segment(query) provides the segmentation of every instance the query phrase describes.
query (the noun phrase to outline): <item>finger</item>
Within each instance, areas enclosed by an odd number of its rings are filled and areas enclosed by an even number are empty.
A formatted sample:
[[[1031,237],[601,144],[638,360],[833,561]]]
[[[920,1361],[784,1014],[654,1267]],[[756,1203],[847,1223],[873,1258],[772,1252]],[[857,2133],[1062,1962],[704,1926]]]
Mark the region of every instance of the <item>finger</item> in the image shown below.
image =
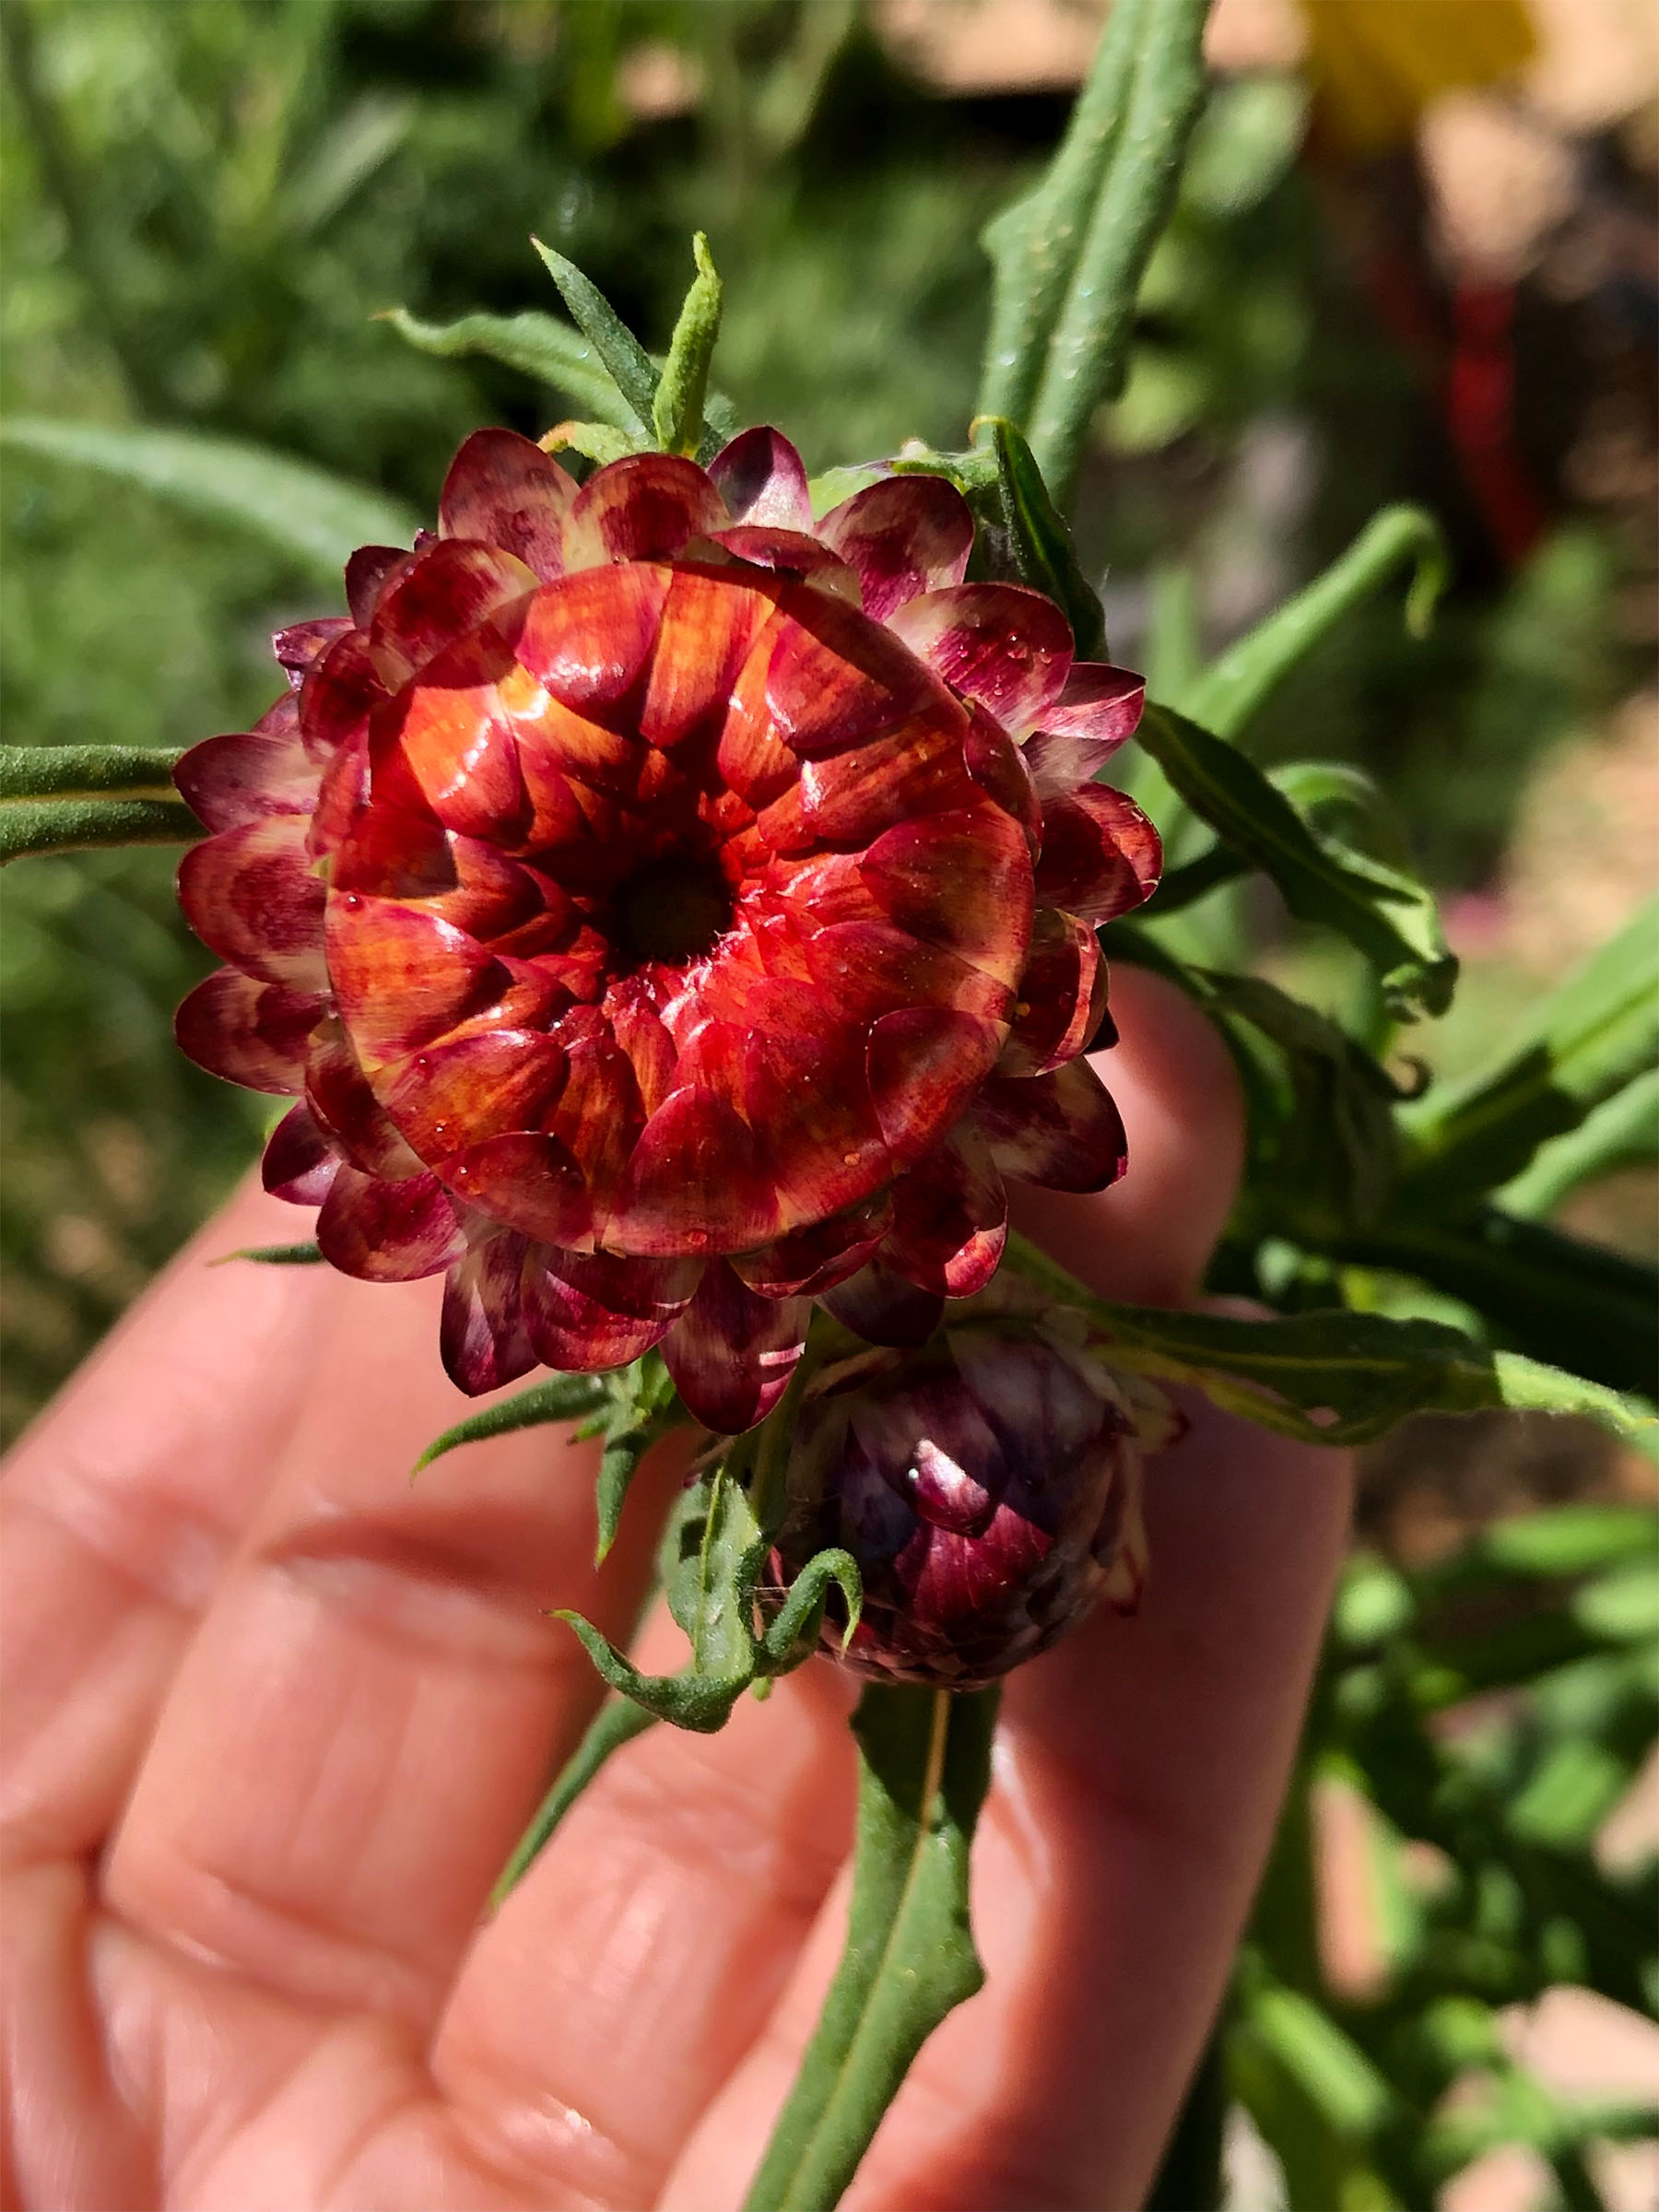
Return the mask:
[[[1092,1064],[1120,1106],[1127,1139],[1127,1169],[1121,1181],[1104,1193],[1081,1198],[1018,1183],[1009,1187],[1012,1223],[1100,1295],[1157,1305],[1184,1302],[1195,1293],[1233,1201],[1242,1167],[1244,1134],[1242,1102],[1236,1070],[1218,1032],[1172,983],[1125,963],[1112,971],[1112,1009],[1124,1041],[1116,1049],[1092,1055]]]
[[[423,2028],[431,2019],[489,1888],[546,1783],[597,1701],[598,1687],[574,1640],[545,1609],[573,1605],[620,1638],[629,1634],[647,1581],[657,1497],[671,1469],[642,1477],[605,1572],[593,1568],[595,1450],[559,1425],[524,1430],[447,1455],[409,1481],[418,1452],[467,1406],[441,1372],[437,1350],[439,1284],[346,1285],[328,1335],[316,1346],[306,1396],[278,1453],[274,1482],[180,1665],[105,1869],[107,1900],[135,1928],[232,1965],[274,1990],[314,2003],[387,2009]]]
[[[983,2212],[1139,2204],[1219,1998],[1285,1783],[1347,1520],[1347,1455],[1302,1448],[1203,1410],[1183,1443],[1154,1463],[1147,1491],[1153,1571],[1140,1616],[1127,1623],[1104,1615],[1010,1679],[972,1870],[973,1922],[987,1983],[924,2047],[845,2201],[849,2207],[962,2206]],[[664,2194],[664,2204],[696,2207],[738,2203],[811,2034],[841,1941],[844,1905],[828,1909],[795,1980],[759,2045],[709,2112]]]
[[[85,1853],[97,1848],[119,1807],[184,1640],[262,1496],[346,1287],[324,1268],[208,1264],[239,1247],[293,1236],[293,1210],[253,1187],[245,1187],[185,1248],[11,1453],[0,1494],[0,1617],[4,1621],[4,1782],[0,1819],[10,1853]]]
[[[616,2205],[652,2202],[691,2126],[759,2031],[850,1843],[853,1760],[844,1721],[857,1685],[815,1665],[759,1708],[745,1701],[724,1734],[709,1739],[657,1729],[619,1754],[583,1799],[469,1960],[435,2052],[440,2082],[487,2126],[540,2148],[578,2186]],[[1207,1051],[1208,1028],[1177,993],[1125,992],[1123,1044],[1112,1074],[1147,1191],[1131,1210],[1117,1194],[1082,1204],[1107,1213],[1112,1281],[1123,1296],[1140,1297],[1196,1273],[1231,1200],[1213,1161],[1238,1159],[1237,1099],[1224,1054],[1218,1078]],[[1164,1247],[1172,1237],[1187,1255],[1172,1272]],[[666,1639],[656,1665],[678,1663]],[[1194,1068],[1216,1079],[1188,1082]]]

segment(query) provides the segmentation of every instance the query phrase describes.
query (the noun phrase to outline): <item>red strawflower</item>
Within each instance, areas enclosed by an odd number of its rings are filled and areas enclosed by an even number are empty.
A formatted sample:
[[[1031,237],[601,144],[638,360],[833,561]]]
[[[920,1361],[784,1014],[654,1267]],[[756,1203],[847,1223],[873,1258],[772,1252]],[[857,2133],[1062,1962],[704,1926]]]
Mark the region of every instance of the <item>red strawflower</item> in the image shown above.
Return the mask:
[[[467,439],[445,480],[437,537],[352,556],[346,617],[300,624],[274,641],[293,688],[250,734],[209,739],[179,763],[178,786],[213,833],[184,859],[180,895],[196,934],[230,963],[189,994],[177,1018],[182,1049],[218,1076],[300,1100],[266,1147],[266,1187],[319,1211],[322,1253],[348,1275],[386,1281],[447,1270],[441,1353],[461,1388],[484,1392],[535,1365],[598,1371],[659,1344],[689,1410],[712,1429],[736,1432],[765,1415],[798,1357],[814,1295],[866,1334],[916,1335],[994,1271],[1005,1234],[1004,1172],[1068,1189],[1100,1188],[1122,1169],[1122,1124],[1080,1053],[1103,1017],[1104,982],[1091,924],[1138,903],[1157,882],[1158,839],[1134,804],[1091,777],[1136,722],[1143,687],[1123,670],[1075,664],[1065,618],[1036,592],[962,582],[973,533],[966,503],[937,477],[888,477],[813,523],[799,456],[772,430],[746,432],[704,469],[660,453],[622,459],[577,484],[530,441],[493,429]]]

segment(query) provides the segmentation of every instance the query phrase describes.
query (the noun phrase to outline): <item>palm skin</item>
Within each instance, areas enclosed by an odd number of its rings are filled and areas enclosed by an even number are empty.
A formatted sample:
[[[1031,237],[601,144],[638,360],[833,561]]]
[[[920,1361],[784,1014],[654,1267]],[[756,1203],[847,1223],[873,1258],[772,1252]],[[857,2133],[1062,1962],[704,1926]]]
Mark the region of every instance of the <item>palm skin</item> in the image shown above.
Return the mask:
[[[741,2202],[839,1950],[853,1788],[849,1678],[816,1661],[711,1739],[655,1728],[613,1760],[500,1914],[479,1925],[487,1891],[541,1791],[598,1701],[588,1662],[549,1608],[571,1606],[625,1638],[645,1591],[655,1528],[679,1474],[672,1440],[634,1489],[617,1551],[594,1571],[590,1449],[545,1428],[500,1438],[403,1477],[461,1403],[436,1363],[434,1285],[366,1288],[322,1269],[205,1265],[237,1246],[292,1237],[292,1210],[246,1190],[191,1245],[18,1449],[0,1493],[3,1543],[7,2204],[99,2212],[173,2207],[730,2206]],[[1281,1794],[1347,1517],[1347,1464],[1197,1409],[1190,1435],[1149,1471],[1152,1582],[1134,1623],[1102,1617],[1011,1679],[974,1864],[974,1924],[989,1982],[927,2044],[845,2200],[851,2207],[1132,2206],[1141,2199],[1219,1993]],[[1125,971],[1113,989],[1124,1041],[1109,1069],[1131,1136],[1130,1177],[1095,1200],[1027,1194],[1021,1225],[1110,1295],[1172,1302],[1193,1295],[1239,1170],[1239,1110],[1230,1067],[1212,1032],[1166,987]],[[656,1617],[643,1630],[644,1665],[674,1665],[677,1634]]]

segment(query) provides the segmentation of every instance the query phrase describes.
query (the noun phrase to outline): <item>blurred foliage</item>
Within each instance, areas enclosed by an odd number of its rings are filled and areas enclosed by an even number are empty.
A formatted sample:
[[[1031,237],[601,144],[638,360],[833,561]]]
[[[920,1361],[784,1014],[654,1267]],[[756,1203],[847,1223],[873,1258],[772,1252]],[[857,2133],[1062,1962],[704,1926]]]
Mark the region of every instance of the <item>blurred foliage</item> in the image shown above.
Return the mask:
[[[555,308],[530,232],[577,261],[653,348],[667,342],[695,225],[708,229],[727,288],[717,380],[744,417],[779,420],[815,466],[959,440],[972,405],[989,295],[980,227],[1036,173],[1065,119],[1057,97],[941,99],[902,78],[849,0],[6,0],[0,139],[3,412],[186,427],[265,442],[429,512],[452,448],[479,420],[546,429],[547,395],[494,361],[419,353],[372,315],[397,305],[428,321]],[[1297,1787],[1229,2006],[1227,2029],[1171,2153],[1218,2138],[1218,2100],[1240,2100],[1277,2155],[1293,2206],[1416,2206],[1488,2138],[1534,2142],[1569,2205],[1597,2204],[1584,2142],[1652,2125],[1652,2114],[1562,2112],[1506,2056],[1496,2013],[1563,1979],[1653,2003],[1648,1874],[1599,1867],[1594,1840],[1654,1730],[1651,1520],[1544,1516],[1527,1558],[1499,1531],[1420,1571],[1356,1559],[1338,1608]],[[1151,667],[1162,694],[1342,549],[1380,505],[1418,500],[1449,521],[1457,580],[1428,640],[1408,640],[1386,600],[1358,606],[1287,680],[1248,739],[1263,766],[1332,754],[1371,771],[1409,826],[1417,860],[1443,890],[1484,886],[1502,859],[1529,770],[1633,680],[1612,614],[1628,555],[1593,521],[1566,519],[1508,576],[1488,545],[1422,374],[1381,334],[1302,147],[1307,101],[1297,81],[1265,75],[1214,88],[1171,221],[1146,275],[1124,387],[1098,414],[1077,530],[1120,657]],[[29,860],[6,872],[0,947],[7,1201],[0,1230],[5,1432],[16,1430],[253,1155],[269,1104],[202,1076],[171,1047],[170,1008],[210,963],[176,918],[169,853],[137,851]],[[276,691],[266,641],[282,622],[336,606],[275,551],[136,491],[15,452],[0,484],[7,742],[179,746],[250,723]],[[1373,1038],[1378,1009],[1355,960],[1306,940],[1254,883],[1222,890],[1192,915],[1194,959],[1250,933],[1264,968]],[[1334,1791],[1363,1806],[1382,1966],[1369,1992],[1333,1985],[1320,1946],[1313,1836]],[[1488,1056],[1528,982],[1477,979],[1426,1050],[1453,1072]],[[1288,1247],[1281,1302],[1331,1296]],[[1386,1307],[1392,1279],[1349,1267],[1348,1298]]]

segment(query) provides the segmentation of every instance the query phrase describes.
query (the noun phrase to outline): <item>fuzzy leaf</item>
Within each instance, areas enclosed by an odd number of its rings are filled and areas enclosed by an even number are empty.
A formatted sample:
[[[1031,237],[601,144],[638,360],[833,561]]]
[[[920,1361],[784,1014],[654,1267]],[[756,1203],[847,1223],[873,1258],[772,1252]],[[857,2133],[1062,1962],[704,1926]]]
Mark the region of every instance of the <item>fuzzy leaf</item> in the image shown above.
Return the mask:
[[[704,233],[699,230],[692,241],[697,272],[680,312],[654,396],[652,421],[657,445],[671,453],[711,458],[717,447],[703,420],[711,362],[720,330],[724,288]]]
[[[1233,849],[1271,877],[1297,918],[1331,926],[1356,946],[1377,971],[1386,1002],[1403,1018],[1445,1011],[1455,982],[1458,963],[1445,947],[1432,894],[1412,878],[1311,828],[1270,781],[1232,745],[1168,707],[1147,702],[1139,729],[1141,746],[1156,759],[1177,794]]]
[[[838,2202],[921,2046],[947,2013],[979,1989],[984,1978],[969,1924],[968,1853],[989,1780],[996,1691],[958,1695],[907,1687],[873,1686],[865,1692],[852,1724],[860,1752],[860,1783],[853,1888],[846,1946],[812,2040],[746,2202],[747,2212],[826,2212]]]
[[[629,1487],[646,1453],[676,1420],[681,1418],[672,1381],[659,1354],[652,1352],[629,1366],[599,1377],[604,1388],[602,1414],[586,1424],[584,1433],[600,1433],[605,1440],[596,1483],[597,1537],[594,1563],[602,1564],[613,1546]]]
[[[658,368],[592,281],[566,257],[533,238],[533,245],[550,274],[574,322],[591,344],[627,405],[642,426],[652,423],[658,380]]]
[[[233,1260],[281,1265],[323,1264],[323,1253],[314,1240],[300,1242],[241,1248],[219,1256],[208,1264],[212,1265],[227,1265]]]
[[[141,487],[177,506],[246,529],[316,576],[337,582],[348,556],[361,545],[408,545],[419,524],[417,517],[387,497],[267,448],[193,431],[16,417],[0,424],[0,442],[53,460],[92,468]]]
[[[652,1726],[658,1716],[626,1697],[611,1697],[602,1704],[577,1747],[560,1770],[490,1892],[488,1910],[493,1913],[528,1872],[579,1795],[616,1751]]]
[[[1441,1206],[1465,1204],[1522,1171],[1541,1141],[1574,1128],[1600,1102],[1653,1068],[1659,1053],[1659,897],[1641,907],[1623,928],[1549,996],[1523,1032],[1495,1061],[1456,1084],[1436,1086],[1402,1118],[1414,1154],[1406,1182],[1414,1203]]]
[[[1068,618],[1079,660],[1100,660],[1108,654],[1102,604],[1080,568],[1069,527],[1055,509],[1029,445],[1015,425],[1003,417],[989,419],[996,460],[998,515],[1019,580],[1053,599]]]
[[[619,429],[601,421],[565,420],[555,426],[540,441],[547,452],[573,452],[601,466],[642,450],[647,441],[644,435]]]
[[[641,438],[646,427],[629,406],[593,345],[578,332],[551,316],[532,311],[506,316],[477,312],[443,325],[421,321],[402,307],[387,310],[380,316],[408,344],[428,354],[447,358],[481,355],[530,376],[542,384],[570,396],[594,420]]]
[[[1425,635],[1449,571],[1444,535],[1435,519],[1422,509],[1401,504],[1382,511],[1330,568],[1227,651],[1185,690],[1178,702],[1193,720],[1226,738],[1236,739],[1258,713],[1282,680],[1350,610],[1401,568],[1410,563],[1413,573],[1406,602],[1406,627],[1415,638]]]
[[[862,1614],[863,1590],[861,1571],[852,1553],[833,1547],[813,1556],[796,1577],[781,1608],[768,1626],[761,1643],[767,1658],[774,1666],[782,1667],[794,1657],[809,1655],[818,1646],[828,1593],[832,1583],[841,1589],[847,1609],[847,1623],[842,1638],[842,1650],[850,1644]]]
[[[1095,1299],[1022,1238],[1010,1238],[1010,1255],[1020,1273],[1089,1313],[1111,1341],[1112,1359],[1161,1378],[1196,1382],[1219,1406],[1304,1441],[1340,1444],[1365,1442],[1383,1434],[1407,1413],[1422,1410],[1455,1413],[1499,1407],[1583,1415],[1634,1441],[1652,1431],[1655,1418],[1646,1406],[1606,1387],[1514,1354],[1495,1353],[1461,1331],[1435,1322],[1335,1309],[1256,1320],[1122,1305]]]
[[[1541,1223],[1513,1218],[1488,1206],[1472,1214],[1408,1205],[1400,1193],[1382,1219],[1347,1232],[1330,1248],[1345,1262],[1412,1275],[1474,1307],[1520,1350],[1562,1363],[1608,1389],[1653,1394],[1655,1382],[1655,1316],[1659,1310],[1659,1277],[1652,1265],[1565,1234]]]
[[[576,1422],[591,1415],[605,1402],[604,1378],[594,1375],[558,1372],[511,1398],[479,1410],[441,1434],[421,1454],[411,1473],[417,1475],[439,1457],[457,1448],[525,1428],[555,1422]]]
[[[1117,390],[1124,371],[1141,276],[1172,203],[1186,144],[1202,107],[1206,84],[1200,44],[1208,0],[1120,0],[1109,18],[1093,65],[1063,142],[1036,189],[990,224],[982,240],[994,266],[993,313],[978,412],[1022,424],[1044,478],[1063,503],[1070,496],[1097,402]]]
[[[55,852],[93,845],[190,841],[202,834],[202,826],[176,792],[171,776],[177,751],[115,746],[41,747],[0,745],[0,864],[30,853]]]

